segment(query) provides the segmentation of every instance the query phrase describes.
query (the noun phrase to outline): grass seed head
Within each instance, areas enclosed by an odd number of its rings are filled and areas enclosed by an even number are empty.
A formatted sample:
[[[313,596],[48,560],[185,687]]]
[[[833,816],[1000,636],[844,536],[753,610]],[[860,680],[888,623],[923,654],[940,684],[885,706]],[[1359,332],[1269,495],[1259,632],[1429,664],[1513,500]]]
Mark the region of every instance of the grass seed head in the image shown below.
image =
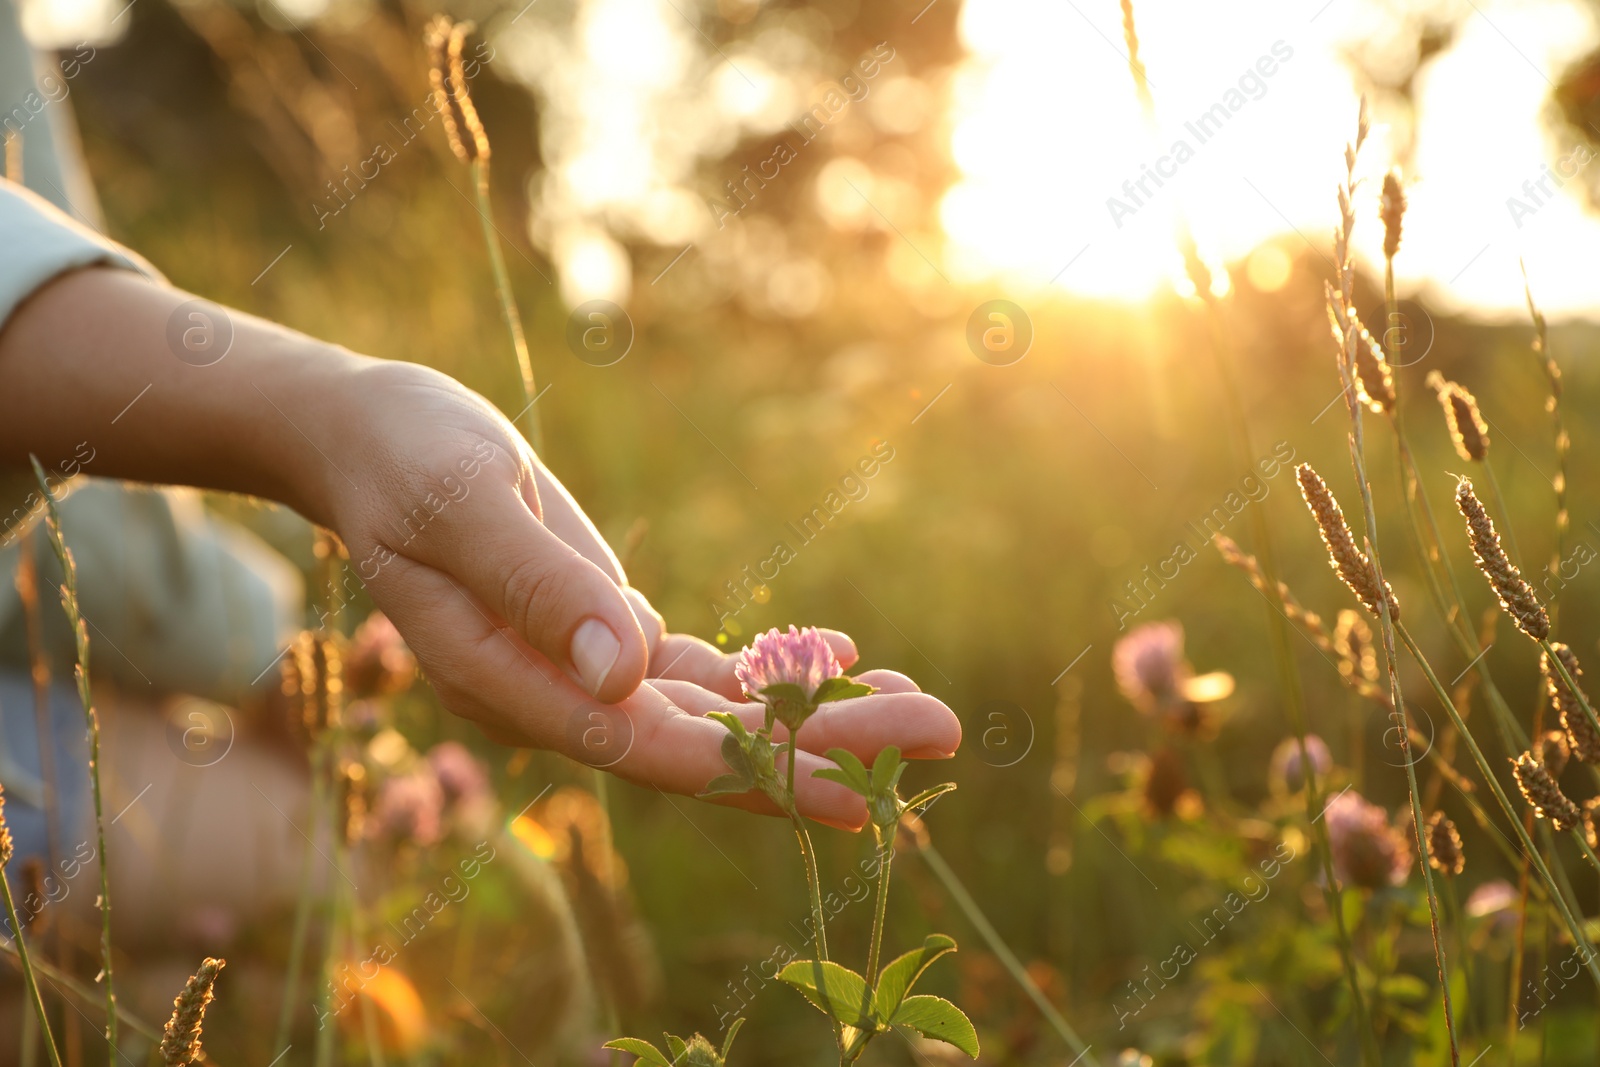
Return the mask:
[[[165,1067],[187,1067],[200,1061],[203,1056],[201,1036],[206,1009],[214,998],[213,987],[218,974],[225,965],[225,961],[217,958],[206,958],[175,999],[173,1012],[165,1027],[160,1049]]]
[[[465,40],[475,27],[471,22],[455,23],[442,13],[429,22],[423,38],[429,59],[430,79],[436,111],[440,114],[452,152],[465,164],[488,159],[490,155],[489,141],[472,99],[462,55]]]
[[[1513,773],[1520,791],[1533,808],[1536,816],[1549,819],[1556,831],[1564,831],[1580,824],[1580,814],[1578,808],[1561,790],[1544,765],[1534,758],[1531,752],[1525,752],[1513,761]]]
[[[1459,875],[1464,869],[1464,858],[1461,839],[1453,822],[1441,811],[1435,811],[1427,821],[1427,829],[1430,865],[1441,872],[1452,875]]]
[[[1317,523],[1328,551],[1333,569],[1374,617],[1381,613],[1380,604],[1386,600],[1390,619],[1398,620],[1400,613],[1398,601],[1387,582],[1380,584],[1370,559],[1358,548],[1340,507],[1321,477],[1309,464],[1300,464],[1295,471],[1305,500]]]
[[[1375,684],[1379,677],[1375,645],[1371,629],[1359,612],[1349,609],[1343,609],[1339,612],[1333,639],[1335,649],[1340,658],[1339,667],[1340,673],[1348,678],[1360,678]]]
[[[4,812],[4,794],[3,785],[0,785],[0,870],[9,864],[14,852],[14,844]]]
[[[1358,320],[1353,310],[1349,313],[1359,330],[1360,340],[1355,346],[1354,370],[1359,397],[1373,413],[1393,412],[1396,400],[1392,373],[1384,352],[1378,341]]]
[[[1577,698],[1552,665],[1548,653],[1541,656],[1541,669],[1553,709],[1557,714],[1564,730],[1571,756],[1584,763],[1600,764],[1600,736],[1589,721]],[[1570,675],[1576,680],[1582,673],[1576,656],[1567,645],[1553,642],[1552,647]]]
[[[1534,742],[1532,753],[1537,760],[1544,764],[1549,774],[1558,779],[1570,759],[1570,751],[1566,733],[1561,730],[1549,730]]]
[[[1488,428],[1482,417],[1474,396],[1458,383],[1444,379],[1438,372],[1432,372],[1426,382],[1435,389],[1442,408],[1458,455],[1470,462],[1481,462],[1485,460],[1490,443]]]
[[[1407,204],[1406,197],[1397,172],[1391,169],[1385,176],[1383,181],[1380,212],[1384,227],[1384,251],[1386,259],[1393,259],[1399,249],[1402,237],[1402,223]]]
[[[1479,568],[1489,581],[1502,607],[1524,633],[1536,640],[1548,638],[1550,631],[1549,617],[1530,586],[1506,555],[1495,527],[1481,501],[1477,498],[1470,480],[1463,477],[1458,483],[1456,498],[1458,508],[1466,519],[1470,542]]]

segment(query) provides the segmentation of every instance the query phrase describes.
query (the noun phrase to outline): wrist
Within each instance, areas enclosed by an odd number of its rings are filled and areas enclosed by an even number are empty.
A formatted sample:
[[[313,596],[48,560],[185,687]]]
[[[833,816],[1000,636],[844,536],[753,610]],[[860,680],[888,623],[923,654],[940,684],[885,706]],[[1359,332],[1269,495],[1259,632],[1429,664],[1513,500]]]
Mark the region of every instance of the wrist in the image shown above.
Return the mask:
[[[249,430],[239,438],[238,470],[247,484],[231,487],[283,503],[314,523],[334,528],[338,500],[357,487],[353,446],[359,442],[358,379],[363,370],[379,361],[303,335],[269,326],[269,335],[252,339],[235,370],[239,409]]]

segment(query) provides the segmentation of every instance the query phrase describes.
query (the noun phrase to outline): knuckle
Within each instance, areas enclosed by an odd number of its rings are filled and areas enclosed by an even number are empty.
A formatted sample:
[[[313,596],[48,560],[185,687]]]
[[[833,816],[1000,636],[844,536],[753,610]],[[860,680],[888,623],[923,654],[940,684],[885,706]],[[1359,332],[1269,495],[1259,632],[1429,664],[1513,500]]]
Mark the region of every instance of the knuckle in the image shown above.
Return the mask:
[[[503,599],[507,612],[507,621],[519,632],[530,637],[537,637],[548,633],[572,602],[575,592],[572,579],[560,569],[551,567],[540,559],[524,559],[509,566],[502,580]]]

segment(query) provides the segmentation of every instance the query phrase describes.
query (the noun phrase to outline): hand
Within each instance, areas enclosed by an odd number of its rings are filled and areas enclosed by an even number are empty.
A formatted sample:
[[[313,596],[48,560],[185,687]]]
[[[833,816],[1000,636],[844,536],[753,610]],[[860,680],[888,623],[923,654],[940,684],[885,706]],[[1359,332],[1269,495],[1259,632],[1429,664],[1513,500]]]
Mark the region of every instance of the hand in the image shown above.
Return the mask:
[[[692,636],[670,633],[643,595],[626,586],[621,567],[582,511],[494,408],[447,377],[414,365],[370,362],[342,388],[331,388],[339,429],[329,454],[341,459],[322,481],[329,522],[345,542],[354,570],[405,637],[447,709],[475,722],[495,741],[552,749],[645,785],[693,796],[723,770],[720,748],[724,728],[704,713],[733,707],[759,721],[760,707],[744,703],[732,670],[736,657]],[[960,742],[960,724],[945,706],[893,672],[870,672],[863,678],[884,692],[826,707],[801,733],[800,800],[803,812],[826,823],[857,828],[866,816],[859,797],[832,783],[810,779],[810,771],[830,764],[815,754],[843,746],[869,762],[884,745],[896,744],[912,757],[949,757]],[[835,653],[846,668],[858,658],[850,638],[830,632]],[[764,799],[731,798],[735,805],[770,811]]]

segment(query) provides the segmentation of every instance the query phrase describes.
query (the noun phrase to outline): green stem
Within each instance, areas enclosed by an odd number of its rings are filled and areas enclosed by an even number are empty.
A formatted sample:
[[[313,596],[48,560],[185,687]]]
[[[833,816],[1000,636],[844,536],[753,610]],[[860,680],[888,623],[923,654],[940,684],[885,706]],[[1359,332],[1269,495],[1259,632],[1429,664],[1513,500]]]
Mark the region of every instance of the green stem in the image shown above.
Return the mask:
[[[1056,1031],[1088,1067],[1099,1067],[1098,1061],[1066,1020],[1048,999],[989,921],[980,907],[932,844],[921,845],[920,854],[954,900],[1013,978]]]
[[[829,960],[828,953],[818,870],[813,845],[798,810],[795,794],[795,754],[792,738],[786,755],[787,771],[787,811],[796,834],[806,873],[817,947],[817,959],[823,961]]]
[[[886,909],[890,878],[890,866],[892,859],[891,838],[887,839],[875,827],[874,831],[878,838],[878,862],[875,911],[870,941],[866,980],[869,989],[876,986],[882,938],[886,919]]]
[[[1394,632],[1397,620],[1392,617],[1379,550],[1376,513],[1365,463],[1363,419],[1353,378],[1352,355],[1347,348],[1341,351],[1338,364],[1350,418],[1349,450],[1362,501],[1367,538],[1366,546],[1378,592],[1379,621],[1386,662],[1393,713],[1398,719],[1401,754],[1404,763],[1418,849],[1418,860],[1423,876],[1452,1064],[1459,1064],[1459,1053],[1447,967],[1439,917],[1440,908],[1429,857],[1421,803],[1421,795],[1411,751],[1409,725],[1400,684]],[[1342,291],[1334,298],[1342,302],[1335,310],[1342,327],[1349,312],[1342,309],[1347,295]],[[1347,342],[1354,335],[1347,330],[1344,335]]]
[[[1535,846],[1484,755],[1419,646],[1403,625],[1397,621],[1395,631],[1421,669],[1464,741],[1499,804],[1516,831],[1529,858],[1550,891],[1551,897],[1576,945],[1586,945],[1590,942],[1583,932],[1583,925],[1573,913],[1549,868]],[[1583,954],[1588,968],[1596,984],[1600,986],[1600,953],[1590,951]]]
[[[297,898],[284,991],[273,1048],[286,1048],[291,1038],[295,1002],[299,994],[298,987],[308,935],[312,903],[313,859],[315,849],[312,838],[308,837],[303,851],[300,890]],[[320,743],[313,748],[311,766],[312,812],[322,811],[324,793],[323,768],[325,761],[325,749]]]
[[[387,1067],[377,1020],[370,997],[362,995],[359,999],[364,1041],[371,1067]],[[361,913],[361,902],[357,890],[352,886],[346,889],[349,911],[349,930],[351,959],[361,961],[365,938],[364,925]],[[337,865],[342,868],[348,861],[349,848],[340,844],[342,836],[336,825],[334,857]]]
[[[68,1000],[67,993],[82,1016],[81,1008],[92,1008],[103,1007],[99,993],[58,966],[44,959],[35,959],[32,965],[37,974],[47,980],[65,1004]],[[119,1006],[118,1013],[123,1026],[157,1046],[163,1037],[161,1029],[145,1022]],[[0,941],[0,951],[21,962],[14,942]]]
[[[53,1067],[61,1067],[61,1060],[51,1031],[31,958],[22,934],[22,926],[14,903],[13,896],[2,866],[0,866],[0,893],[2,893],[28,996],[31,1001],[41,1029],[49,1058]]]
[[[544,451],[541,423],[534,404],[537,394],[534,374],[520,315],[512,290],[509,276],[500,247],[498,233],[494,226],[491,206],[488,165],[486,160],[478,159],[471,164],[477,202],[477,210],[495,281],[497,294],[516,357],[525,403],[524,431],[533,450],[542,457]]]
[[[1587,859],[1596,870],[1600,872],[1600,857],[1597,857],[1593,849],[1588,842],[1582,829],[1573,826],[1571,832]]]

